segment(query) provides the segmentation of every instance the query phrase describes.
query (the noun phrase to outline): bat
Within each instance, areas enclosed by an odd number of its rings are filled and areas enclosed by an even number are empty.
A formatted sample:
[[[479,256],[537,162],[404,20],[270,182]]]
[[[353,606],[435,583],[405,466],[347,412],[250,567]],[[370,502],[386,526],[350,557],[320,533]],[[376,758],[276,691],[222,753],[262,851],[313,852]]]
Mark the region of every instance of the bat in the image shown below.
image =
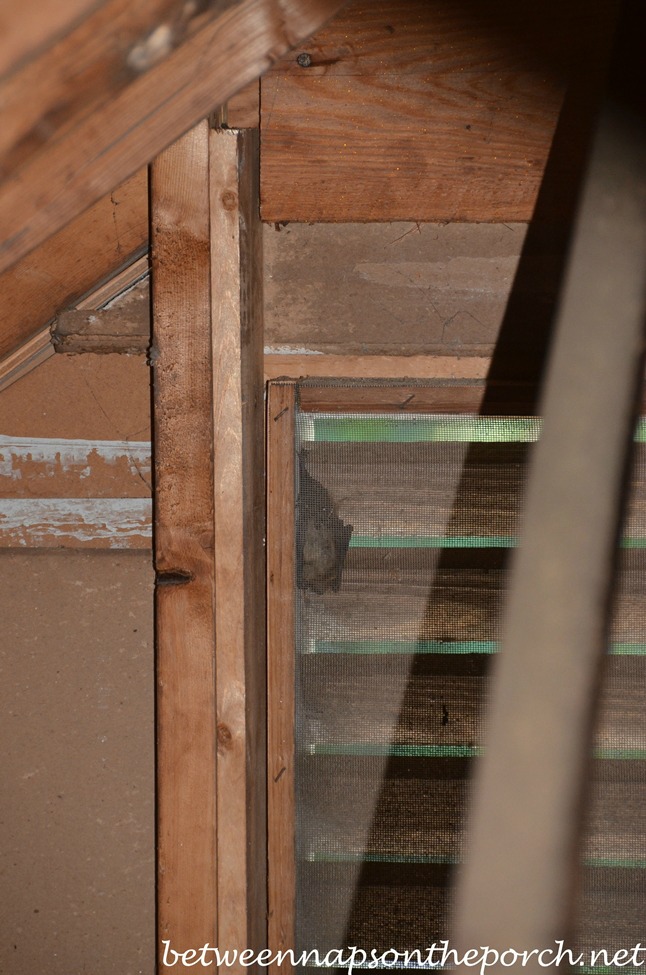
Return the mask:
[[[309,474],[303,459],[299,455],[299,492],[297,501],[296,526],[297,587],[303,590],[310,590],[319,594],[339,590],[343,568],[354,526],[345,523],[338,515],[335,505],[327,489]]]

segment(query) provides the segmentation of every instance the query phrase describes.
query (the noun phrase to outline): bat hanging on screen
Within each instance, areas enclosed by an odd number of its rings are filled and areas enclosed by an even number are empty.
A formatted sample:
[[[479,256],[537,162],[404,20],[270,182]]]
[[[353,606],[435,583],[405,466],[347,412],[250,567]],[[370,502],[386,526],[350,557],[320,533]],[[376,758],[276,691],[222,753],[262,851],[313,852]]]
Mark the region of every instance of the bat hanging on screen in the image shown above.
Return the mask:
[[[309,474],[303,460],[299,455],[299,492],[297,500],[296,525],[297,577],[297,588],[322,594],[329,591],[336,591],[340,588],[342,572],[353,529],[352,525],[347,524],[338,516],[335,505],[327,489]]]

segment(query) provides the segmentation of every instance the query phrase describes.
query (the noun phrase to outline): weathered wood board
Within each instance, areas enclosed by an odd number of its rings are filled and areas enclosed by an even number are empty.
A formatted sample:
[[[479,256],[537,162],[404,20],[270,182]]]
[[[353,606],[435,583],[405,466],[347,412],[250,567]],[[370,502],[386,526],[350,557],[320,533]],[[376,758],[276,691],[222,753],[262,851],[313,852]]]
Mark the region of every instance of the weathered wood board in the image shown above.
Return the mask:
[[[0,194],[0,270],[6,269],[59,230],[134,172],[269,66],[272,60],[324,23],[338,8],[341,0],[222,0],[206,5],[172,0],[155,0],[135,7],[126,0],[107,0],[55,44],[53,37],[38,57],[30,59],[1,83]]]
[[[262,79],[262,217],[269,221],[360,221],[405,220],[524,221],[531,217],[566,86],[598,70],[613,21],[614,0],[533,3],[529,0],[449,3],[444,0],[352,0],[332,22],[300,48],[280,59]]]
[[[268,704],[267,776],[268,786],[268,946],[275,951],[294,947],[295,878],[296,865],[294,843],[295,815],[294,777],[295,773],[294,716],[295,662],[293,652],[295,628],[294,603],[295,568],[294,563],[294,459],[295,389],[293,384],[276,383],[269,386],[267,415],[268,435],[267,480],[267,670]],[[274,974],[291,975],[292,965],[272,966]]]
[[[241,132],[217,129],[209,134],[209,173],[212,294],[213,442],[216,612],[215,621],[217,712],[217,786],[218,934],[220,949],[261,949],[266,944],[266,778],[265,557],[264,408],[262,366],[262,232],[258,212],[258,130]],[[239,966],[232,975],[243,975]]]
[[[158,943],[160,972],[170,970],[162,961],[164,938],[180,951],[214,942],[217,936],[216,795],[216,721],[214,619],[213,475],[211,457],[213,439],[211,349],[208,123],[202,122],[160,156],[151,167],[151,192],[155,373],[155,532],[157,676],[158,890]]]
[[[75,548],[150,549],[152,542],[151,460],[150,442],[107,441],[0,436],[0,548]]]
[[[57,316],[51,331],[51,339],[55,349],[58,353],[77,354],[92,352],[103,354],[146,354],[150,345],[150,310],[148,281],[146,277],[105,308],[79,308],[62,312]]]
[[[41,328],[49,324],[58,312],[77,303],[80,298],[104,280],[109,279],[136,256],[145,252],[148,246],[147,170],[140,171],[19,262],[0,277],[0,292],[3,298],[0,310],[0,360],[11,353]]]
[[[81,498],[149,498],[151,494],[151,446],[149,441],[134,442],[101,440],[12,437],[0,436],[0,496],[33,500],[54,497]]]
[[[266,280],[265,287],[265,342],[268,350],[277,353],[307,349],[332,354],[396,354],[490,355],[500,329],[526,233],[525,223],[476,225],[401,222],[380,224],[292,224],[278,229],[271,225],[265,227]],[[534,283],[538,296],[544,288],[544,267],[537,265]]]
[[[149,498],[45,498],[37,499],[0,499],[0,548],[71,548],[150,549],[152,532],[152,505]]]

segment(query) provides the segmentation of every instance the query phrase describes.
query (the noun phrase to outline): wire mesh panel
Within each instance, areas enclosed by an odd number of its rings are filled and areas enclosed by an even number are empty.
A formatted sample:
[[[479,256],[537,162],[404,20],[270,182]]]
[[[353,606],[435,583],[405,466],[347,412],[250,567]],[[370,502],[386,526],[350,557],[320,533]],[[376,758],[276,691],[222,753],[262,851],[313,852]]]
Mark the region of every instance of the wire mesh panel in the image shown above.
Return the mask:
[[[608,653],[605,658],[594,735],[593,758],[590,764],[584,831],[581,846],[576,942],[581,959],[577,964],[581,972],[643,972],[646,967],[646,470],[645,424],[643,418],[637,426],[627,509],[624,520]],[[640,942],[645,950],[634,951]]]
[[[298,413],[296,417],[295,472],[296,481],[295,812],[296,880],[295,949],[323,953],[352,944],[368,951],[423,951],[448,936],[452,885],[456,865],[465,854],[464,824],[471,772],[484,747],[482,724],[490,662],[498,650],[499,625],[510,551],[518,544],[522,491],[529,453],[541,430],[538,418],[410,413]],[[582,950],[607,947],[609,961],[617,949],[633,947],[644,935],[646,856],[646,734],[645,697],[646,636],[644,470],[643,446],[639,445],[623,547],[622,570],[591,767],[591,791],[583,852],[578,940]]]

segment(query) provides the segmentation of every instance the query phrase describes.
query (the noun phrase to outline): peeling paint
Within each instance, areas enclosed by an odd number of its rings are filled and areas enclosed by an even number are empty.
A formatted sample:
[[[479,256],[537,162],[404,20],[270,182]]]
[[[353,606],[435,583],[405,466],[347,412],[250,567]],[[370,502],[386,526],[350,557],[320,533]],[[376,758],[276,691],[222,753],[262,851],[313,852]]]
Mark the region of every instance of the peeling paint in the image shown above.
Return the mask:
[[[25,438],[0,436],[0,476],[10,476],[15,468],[15,463],[12,458],[60,466],[63,471],[79,465],[88,466],[91,453],[108,463],[115,463],[125,456],[134,462],[141,468],[146,465],[149,473],[151,458],[151,445],[149,441],[112,441],[102,440]]]
[[[264,355],[323,355],[322,351],[304,347],[285,345],[278,346],[266,346],[264,349]]]
[[[105,441],[23,438],[2,436],[0,440],[0,494],[16,497],[41,497],[90,495],[94,497],[133,497],[151,496],[151,446],[149,441]]]
[[[12,498],[0,500],[0,547],[53,547],[57,546],[125,548],[146,548],[150,546],[152,534],[152,501],[146,498],[43,498],[33,499]]]

